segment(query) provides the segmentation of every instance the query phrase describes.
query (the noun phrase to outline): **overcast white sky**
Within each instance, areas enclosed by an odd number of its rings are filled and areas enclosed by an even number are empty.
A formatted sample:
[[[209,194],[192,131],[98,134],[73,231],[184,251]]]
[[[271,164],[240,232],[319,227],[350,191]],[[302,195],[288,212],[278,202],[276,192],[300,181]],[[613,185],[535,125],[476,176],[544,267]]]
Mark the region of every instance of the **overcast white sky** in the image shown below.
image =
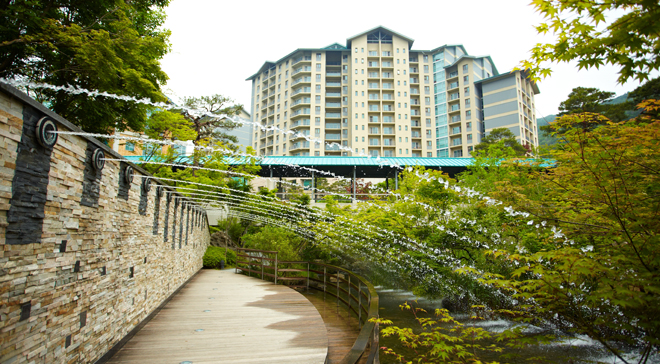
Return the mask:
[[[168,17],[164,27],[171,30],[172,52],[162,60],[163,68],[170,78],[165,88],[171,96],[176,97],[221,94],[232,98],[250,110],[251,83],[244,80],[258,71],[265,61],[275,61],[298,48],[320,48],[336,42],[345,45],[347,38],[381,25],[415,40],[413,49],[428,50],[447,44],[463,44],[470,55],[490,55],[499,71],[507,72],[529,55],[529,51],[536,43],[553,39],[540,37],[533,27],[543,21],[529,4],[530,0],[506,0],[364,1],[360,0],[300,1],[251,1],[173,0],[166,11]],[[593,87],[621,94],[634,89],[640,84],[636,81],[617,86],[617,68],[603,67],[599,70],[580,71],[572,64],[552,65],[553,75],[539,83],[541,94],[536,97],[537,117],[556,113],[559,105],[576,86]]]

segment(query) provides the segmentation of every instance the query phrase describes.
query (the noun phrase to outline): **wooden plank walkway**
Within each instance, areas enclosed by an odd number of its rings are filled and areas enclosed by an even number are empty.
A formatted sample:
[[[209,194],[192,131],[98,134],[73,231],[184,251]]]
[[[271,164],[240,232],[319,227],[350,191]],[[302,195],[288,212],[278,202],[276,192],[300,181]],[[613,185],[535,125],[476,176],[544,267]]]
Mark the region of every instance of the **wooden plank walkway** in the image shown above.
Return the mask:
[[[324,363],[328,350],[328,338],[323,320],[314,306],[301,294],[287,287],[237,274],[233,270],[203,270],[196,276],[148,323],[120,350],[107,363],[190,363],[194,364],[209,363]]]
[[[354,344],[358,336],[360,330],[358,320],[354,315],[349,314],[345,306],[338,304],[336,298],[328,294],[324,297],[324,293],[310,289],[302,294],[314,305],[321,315],[326,327],[328,338],[328,364],[339,363],[344,356],[348,353]],[[367,355],[365,354],[358,363],[362,363],[366,362]]]

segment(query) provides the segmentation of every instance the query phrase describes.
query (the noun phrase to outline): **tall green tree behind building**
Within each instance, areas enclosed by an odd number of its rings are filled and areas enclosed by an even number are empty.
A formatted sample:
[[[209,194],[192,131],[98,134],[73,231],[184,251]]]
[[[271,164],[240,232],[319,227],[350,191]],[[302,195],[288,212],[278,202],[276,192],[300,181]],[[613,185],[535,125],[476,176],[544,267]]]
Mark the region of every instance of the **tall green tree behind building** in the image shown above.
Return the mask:
[[[24,77],[32,81],[43,82],[54,85],[68,85],[158,101],[166,101],[159,88],[169,79],[158,62],[170,49],[169,38],[170,32],[160,28],[165,19],[164,8],[170,0],[100,0],[90,1],[74,0],[36,1],[18,0],[14,1],[3,1],[0,5],[0,78]],[[120,100],[105,99],[101,102],[96,98],[82,94],[76,95],[48,90],[28,90],[29,93],[58,113],[87,131],[105,133],[117,129],[142,130],[147,118],[148,106]]]

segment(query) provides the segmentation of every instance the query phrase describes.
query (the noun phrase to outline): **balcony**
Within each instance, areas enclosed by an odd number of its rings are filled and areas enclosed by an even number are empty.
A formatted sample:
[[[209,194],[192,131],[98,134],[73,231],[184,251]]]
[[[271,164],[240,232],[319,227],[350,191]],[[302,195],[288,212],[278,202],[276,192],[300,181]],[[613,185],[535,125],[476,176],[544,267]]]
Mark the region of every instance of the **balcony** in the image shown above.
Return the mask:
[[[325,129],[341,129],[341,124],[339,123],[326,123],[325,125]]]
[[[310,104],[311,102],[311,98],[302,98],[295,100],[291,103],[291,107],[294,107],[298,105],[305,104]]]
[[[384,138],[383,141],[383,146],[395,146],[394,139],[388,138]]]
[[[372,82],[368,84],[368,88],[371,89],[379,89],[380,87],[379,83],[374,83]]]
[[[377,116],[369,116],[369,122],[372,123],[379,123],[379,117]]]
[[[326,92],[326,98],[328,98],[341,97],[341,93],[337,92]]]
[[[461,138],[455,138],[451,140],[451,146],[453,147],[457,146],[461,146],[462,145],[462,141]]]
[[[302,120],[298,120],[291,123],[291,128],[295,128],[303,126],[310,126],[310,119],[300,119]]]
[[[294,150],[298,149],[309,148],[310,146],[309,140],[304,142],[297,142],[292,144],[290,150]]]
[[[377,72],[368,72],[368,78],[379,78],[379,73]]]
[[[394,111],[394,107],[391,105],[383,105],[383,111],[388,112],[392,112]]]
[[[326,87],[341,87],[341,83],[339,82],[326,82]]]
[[[460,115],[455,115],[457,116],[452,116],[450,120],[450,123],[454,123],[462,121],[461,120],[461,119]]]
[[[419,89],[417,88],[411,88],[410,90],[410,94],[413,95],[419,95]]]
[[[368,56],[371,57],[378,57],[378,52],[376,51],[368,51]]]
[[[382,51],[382,57],[392,57],[392,55],[391,51]]]
[[[377,139],[369,139],[369,146],[380,146],[380,141]]]
[[[301,56],[296,58],[292,60],[292,65],[294,65],[300,62],[310,62],[312,59],[311,55],[306,55],[308,56]]]
[[[417,131],[413,131],[411,135],[413,139],[414,138],[421,138],[421,133]]]
[[[421,114],[419,110],[411,110],[411,116],[421,116]]]
[[[459,83],[457,82],[453,82],[448,85],[448,90],[451,90],[459,87]]]
[[[310,132],[307,128],[307,130],[302,130],[292,136],[291,139],[305,138],[310,136]]]
[[[292,86],[294,86],[301,83],[311,83],[312,78],[310,77],[301,77],[293,81]]]
[[[384,127],[383,130],[383,134],[392,135],[390,134],[395,134],[394,128],[392,127]]]
[[[341,114],[339,113],[326,113],[325,116],[327,118],[341,118]]]
[[[340,146],[336,144],[332,144],[334,145],[325,145],[325,151],[340,151]]]
[[[410,67],[409,69],[409,73],[417,73],[419,72],[417,67]]]
[[[382,78],[393,78],[393,73],[391,72],[383,72],[382,74]]]
[[[389,61],[383,61],[382,63],[382,67],[385,68],[393,68],[393,63]]]
[[[292,96],[294,96],[303,93],[311,93],[311,87],[300,87],[302,88],[294,89],[293,93],[292,91]]]
[[[341,140],[341,134],[327,133],[325,135],[325,140]]]
[[[417,142],[413,142],[415,143],[412,143],[412,149],[422,149],[421,143]]]
[[[410,84],[417,84],[419,83],[419,79],[417,78],[410,78],[409,80]]]
[[[296,75],[302,72],[309,73],[312,71],[312,67],[310,66],[304,66],[296,69],[292,72],[292,76],[295,75]]]
[[[341,72],[327,72],[326,75],[326,77],[339,77],[341,76]]]
[[[291,115],[291,117],[295,117],[301,115],[310,115],[311,111],[311,109],[309,108],[303,108],[292,112]]]
[[[382,95],[382,99],[385,100],[392,100],[394,99],[393,94],[388,94],[386,93]]]
[[[455,72],[451,72],[448,76],[447,79],[449,79],[453,78],[458,77],[458,73],[456,70]]]
[[[380,109],[378,105],[369,105],[368,111],[372,111],[376,112],[381,110]]]
[[[391,116],[383,116],[383,123],[394,123],[394,118]]]
[[[325,105],[326,108],[337,108],[341,107],[341,103],[339,102],[327,102]]]
[[[411,122],[411,127],[421,127],[421,125],[420,121],[416,120],[412,121]]]
[[[415,58],[409,58],[409,63],[418,63],[418,58],[414,57]]]

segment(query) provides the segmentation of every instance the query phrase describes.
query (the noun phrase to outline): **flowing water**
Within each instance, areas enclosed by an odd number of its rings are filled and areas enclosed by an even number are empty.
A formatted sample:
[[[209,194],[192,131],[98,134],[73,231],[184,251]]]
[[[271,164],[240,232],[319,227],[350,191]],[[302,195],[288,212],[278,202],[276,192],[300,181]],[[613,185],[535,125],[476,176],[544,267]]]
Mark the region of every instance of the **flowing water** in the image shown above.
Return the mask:
[[[515,363],[538,363],[542,362],[551,363],[622,363],[622,361],[609,353],[597,342],[585,336],[576,336],[552,343],[547,345],[533,346],[520,350],[507,349],[500,353],[492,353],[482,356],[482,360],[491,361],[500,361],[501,355],[513,353],[518,355],[516,358],[500,362]],[[381,318],[392,320],[395,326],[415,328],[419,326],[410,311],[403,311],[398,307],[405,302],[413,303],[417,300],[416,306],[424,309],[431,314],[437,308],[442,308],[442,300],[431,300],[417,297],[410,291],[391,289],[376,287],[379,295],[380,303],[379,313]],[[473,324],[494,333],[501,332],[516,325],[516,322],[499,319],[468,323],[469,315],[452,313],[452,317],[458,321],[467,324]],[[396,353],[403,354],[408,361],[414,358],[414,352],[403,347],[395,337],[384,337],[381,333],[380,346],[393,348]],[[380,363],[399,363],[393,356],[383,354],[381,350]],[[660,358],[656,356],[646,363],[660,363]],[[536,330],[532,327],[525,331],[532,333]]]

